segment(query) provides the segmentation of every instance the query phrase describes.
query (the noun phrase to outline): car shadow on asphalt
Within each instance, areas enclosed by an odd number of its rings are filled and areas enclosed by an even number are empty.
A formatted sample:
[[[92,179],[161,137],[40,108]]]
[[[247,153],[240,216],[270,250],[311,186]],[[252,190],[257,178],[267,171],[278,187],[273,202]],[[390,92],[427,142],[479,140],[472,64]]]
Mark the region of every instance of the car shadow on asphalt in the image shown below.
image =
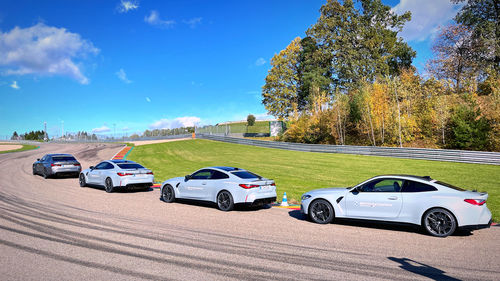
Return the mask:
[[[446,272],[435,267],[425,264],[406,258],[387,257],[390,260],[396,262],[400,264],[400,268],[412,273],[420,275],[428,278],[434,280],[445,280],[452,281],[461,280],[446,275]]]
[[[420,227],[415,225],[409,224],[398,223],[377,221],[366,220],[362,220],[344,219],[336,218],[333,223],[340,225],[352,226],[370,228],[377,229],[394,230],[394,231],[418,233],[425,235],[428,234]],[[289,211],[289,216],[294,218],[298,220],[302,220],[304,221],[308,220],[307,216],[303,214],[298,210]],[[467,230],[457,229],[452,236],[468,236],[472,235],[472,232]]]
[[[145,189],[135,189],[119,188],[115,188],[112,193],[137,193],[150,192],[154,190],[152,187]],[[105,188],[101,186],[86,185],[85,188],[89,188],[94,189],[105,191]]]
[[[175,201],[169,204],[179,204],[192,205],[200,207],[214,208],[217,209],[217,205],[215,203],[207,201],[203,201],[184,199],[175,199]],[[247,206],[240,204],[235,204],[234,209],[234,211],[247,212],[251,212],[269,209],[271,208],[271,205],[255,206]],[[163,202],[164,202],[164,200],[160,197],[159,200]]]

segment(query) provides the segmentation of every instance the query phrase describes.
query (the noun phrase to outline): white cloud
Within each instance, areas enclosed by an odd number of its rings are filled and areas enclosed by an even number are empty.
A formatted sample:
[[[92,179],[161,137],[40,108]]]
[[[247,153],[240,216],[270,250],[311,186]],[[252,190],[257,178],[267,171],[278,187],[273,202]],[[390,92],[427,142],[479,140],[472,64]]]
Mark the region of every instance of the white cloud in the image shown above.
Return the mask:
[[[146,97],[146,101],[149,102],[151,102],[151,99],[148,97]]]
[[[13,83],[9,86],[14,89],[19,90],[20,88],[17,83],[17,81],[13,81]]]
[[[263,58],[262,57],[258,58],[255,62],[256,67],[257,66],[261,66],[265,64],[266,62],[267,61]]]
[[[138,1],[130,0],[121,0],[120,4],[118,4],[118,11],[121,13],[125,13],[131,10],[135,10],[139,8],[139,3]]]
[[[187,116],[189,117],[181,117],[173,119],[161,119],[149,125],[150,130],[151,129],[169,129],[183,127],[191,127],[200,122],[201,119],[197,117],[191,116]]]
[[[392,9],[395,13],[400,14],[410,11],[412,15],[411,21],[406,23],[400,35],[407,41],[423,41],[434,35],[439,30],[439,26],[444,25],[455,16],[461,5],[457,5],[450,2],[450,0],[421,0],[417,1],[413,0],[401,0],[399,4]]]
[[[196,17],[198,18],[193,18],[188,20],[184,20],[183,22],[188,25],[191,27],[189,28],[196,28],[197,25],[201,24],[202,18],[200,17]]]
[[[28,74],[51,75],[58,75],[67,76],[77,80],[82,84],[88,84],[89,80],[82,72],[78,63],[74,62],[76,58],[86,58],[88,54],[97,54],[100,50],[95,48],[91,42],[83,39],[79,34],[70,32],[63,28],[52,27],[39,23],[31,27],[23,28],[16,27],[10,31],[4,33],[0,31],[0,67],[3,67],[3,75],[23,75]]]
[[[119,70],[119,71],[115,73],[119,79],[123,81],[123,82],[128,84],[132,82],[132,81],[127,78],[127,76],[126,72],[122,69]]]
[[[173,20],[163,20],[161,19],[159,14],[156,10],[152,10],[150,13],[150,15],[145,17],[144,19],[145,21],[146,22],[152,25],[164,28],[168,28],[173,26],[174,24],[175,26],[175,21]]]
[[[110,128],[104,125],[104,126],[92,129],[92,133],[103,133],[112,131],[110,129]]]

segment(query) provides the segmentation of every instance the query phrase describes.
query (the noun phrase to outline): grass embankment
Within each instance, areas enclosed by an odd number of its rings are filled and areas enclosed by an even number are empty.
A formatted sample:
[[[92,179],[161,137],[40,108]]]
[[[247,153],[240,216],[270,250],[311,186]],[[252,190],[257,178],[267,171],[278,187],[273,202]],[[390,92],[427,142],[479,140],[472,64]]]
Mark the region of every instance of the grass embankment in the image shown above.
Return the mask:
[[[289,200],[300,201],[300,196],[308,190],[327,187],[342,187],[352,186],[364,180],[377,175],[386,174],[407,174],[427,176],[468,189],[474,189],[489,192],[488,207],[492,212],[495,221],[500,221],[500,166],[432,161],[403,159],[384,157],[290,151],[234,144],[199,139],[140,146],[136,146],[128,157],[154,170],[156,181],[162,181],[172,177],[183,176],[203,167],[210,166],[233,166],[247,169],[267,178],[275,179],[278,190],[278,199],[286,191]]]
[[[12,150],[0,151],[0,154],[6,153],[17,152],[23,151],[30,150],[38,148],[38,146],[34,145],[27,145],[23,144],[21,148]],[[0,143],[0,145],[4,144],[8,145],[12,145],[12,143]]]

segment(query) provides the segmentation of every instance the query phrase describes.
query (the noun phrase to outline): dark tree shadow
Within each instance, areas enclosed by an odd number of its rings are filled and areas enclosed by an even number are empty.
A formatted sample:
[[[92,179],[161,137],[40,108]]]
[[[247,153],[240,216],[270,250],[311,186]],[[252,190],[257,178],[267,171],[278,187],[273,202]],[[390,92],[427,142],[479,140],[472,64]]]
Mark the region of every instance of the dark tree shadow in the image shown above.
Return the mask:
[[[429,278],[433,280],[445,280],[452,281],[461,280],[446,275],[446,272],[434,267],[406,258],[402,258],[388,257],[389,260],[399,263],[400,265],[399,267],[407,271]]]

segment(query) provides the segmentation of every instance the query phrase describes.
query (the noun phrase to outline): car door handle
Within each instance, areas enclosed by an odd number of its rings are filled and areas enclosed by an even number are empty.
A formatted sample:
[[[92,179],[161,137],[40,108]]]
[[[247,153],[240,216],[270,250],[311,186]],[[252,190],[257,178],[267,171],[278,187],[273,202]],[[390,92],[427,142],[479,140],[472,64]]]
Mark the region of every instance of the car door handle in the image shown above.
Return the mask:
[[[390,200],[396,200],[399,198],[396,196],[392,196],[387,198]]]
[[[203,182],[202,185],[206,185],[206,182]]]

